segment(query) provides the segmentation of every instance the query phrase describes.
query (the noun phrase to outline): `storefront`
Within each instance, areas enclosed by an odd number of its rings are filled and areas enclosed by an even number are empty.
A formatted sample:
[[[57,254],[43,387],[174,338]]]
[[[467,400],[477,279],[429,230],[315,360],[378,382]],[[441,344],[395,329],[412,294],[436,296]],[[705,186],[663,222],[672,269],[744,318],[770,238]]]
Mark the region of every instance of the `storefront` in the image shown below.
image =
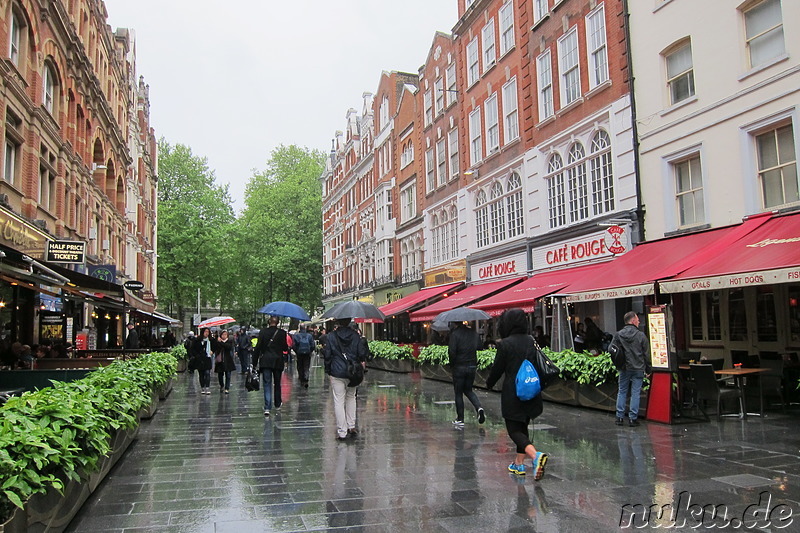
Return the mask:
[[[384,340],[389,340],[402,343],[419,342],[424,338],[422,323],[410,323],[408,312],[421,308],[437,299],[447,296],[450,291],[458,290],[464,283],[454,283],[445,285],[425,288],[411,293],[379,308],[387,318],[384,324],[383,332],[379,332]]]

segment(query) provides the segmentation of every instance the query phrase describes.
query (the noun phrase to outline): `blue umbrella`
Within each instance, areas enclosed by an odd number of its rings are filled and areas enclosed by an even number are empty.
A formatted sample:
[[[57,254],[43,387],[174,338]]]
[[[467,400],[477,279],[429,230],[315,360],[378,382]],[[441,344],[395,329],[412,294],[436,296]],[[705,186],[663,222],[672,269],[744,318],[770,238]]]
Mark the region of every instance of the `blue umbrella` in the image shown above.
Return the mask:
[[[259,313],[282,317],[293,318],[300,320],[309,320],[310,318],[306,311],[301,307],[293,303],[284,301],[275,301],[266,305],[258,310]]]

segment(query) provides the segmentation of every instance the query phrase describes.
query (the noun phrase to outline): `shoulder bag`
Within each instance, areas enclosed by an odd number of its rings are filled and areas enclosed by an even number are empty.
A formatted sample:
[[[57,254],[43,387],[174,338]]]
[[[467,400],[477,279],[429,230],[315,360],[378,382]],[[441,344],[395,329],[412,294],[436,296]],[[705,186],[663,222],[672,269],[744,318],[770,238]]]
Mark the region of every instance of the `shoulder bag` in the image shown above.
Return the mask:
[[[544,389],[552,383],[560,374],[560,370],[543,352],[539,347],[534,338],[532,337],[534,348],[534,352],[531,360],[538,374],[540,382],[541,389]]]

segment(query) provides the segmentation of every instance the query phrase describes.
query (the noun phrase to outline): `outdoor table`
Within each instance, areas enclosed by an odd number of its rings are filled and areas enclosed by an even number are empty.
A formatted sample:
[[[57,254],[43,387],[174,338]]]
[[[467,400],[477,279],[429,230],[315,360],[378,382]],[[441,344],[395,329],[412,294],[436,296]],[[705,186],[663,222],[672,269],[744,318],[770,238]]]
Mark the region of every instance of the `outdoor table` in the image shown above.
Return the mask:
[[[746,419],[748,415],[757,415],[763,417],[763,401],[762,384],[759,379],[759,391],[760,411],[757,413],[748,413],[747,409],[745,392],[744,387],[744,380],[743,378],[749,375],[754,375],[768,371],[770,369],[762,368],[727,368],[713,371],[715,374],[725,376],[733,376],[740,391],[743,408],[743,418]]]

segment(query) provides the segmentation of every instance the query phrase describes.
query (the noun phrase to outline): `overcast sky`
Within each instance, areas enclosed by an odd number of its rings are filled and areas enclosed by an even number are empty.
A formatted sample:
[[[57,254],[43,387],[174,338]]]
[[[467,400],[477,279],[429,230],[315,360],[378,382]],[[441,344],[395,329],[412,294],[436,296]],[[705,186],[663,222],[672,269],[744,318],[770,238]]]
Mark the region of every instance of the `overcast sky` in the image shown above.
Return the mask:
[[[128,27],[136,31],[137,71],[150,86],[151,122],[158,137],[164,136],[169,143],[189,145],[196,156],[205,156],[219,183],[228,183],[238,211],[243,205],[244,187],[254,169],[263,169],[271,151],[283,143],[329,151],[336,130],[344,130],[346,111],[352,107],[361,113],[361,93],[376,91],[381,72],[395,70],[416,73],[426,58],[436,31],[449,32],[457,21],[457,0],[339,0],[334,2],[323,0],[105,0],[111,28]]]

